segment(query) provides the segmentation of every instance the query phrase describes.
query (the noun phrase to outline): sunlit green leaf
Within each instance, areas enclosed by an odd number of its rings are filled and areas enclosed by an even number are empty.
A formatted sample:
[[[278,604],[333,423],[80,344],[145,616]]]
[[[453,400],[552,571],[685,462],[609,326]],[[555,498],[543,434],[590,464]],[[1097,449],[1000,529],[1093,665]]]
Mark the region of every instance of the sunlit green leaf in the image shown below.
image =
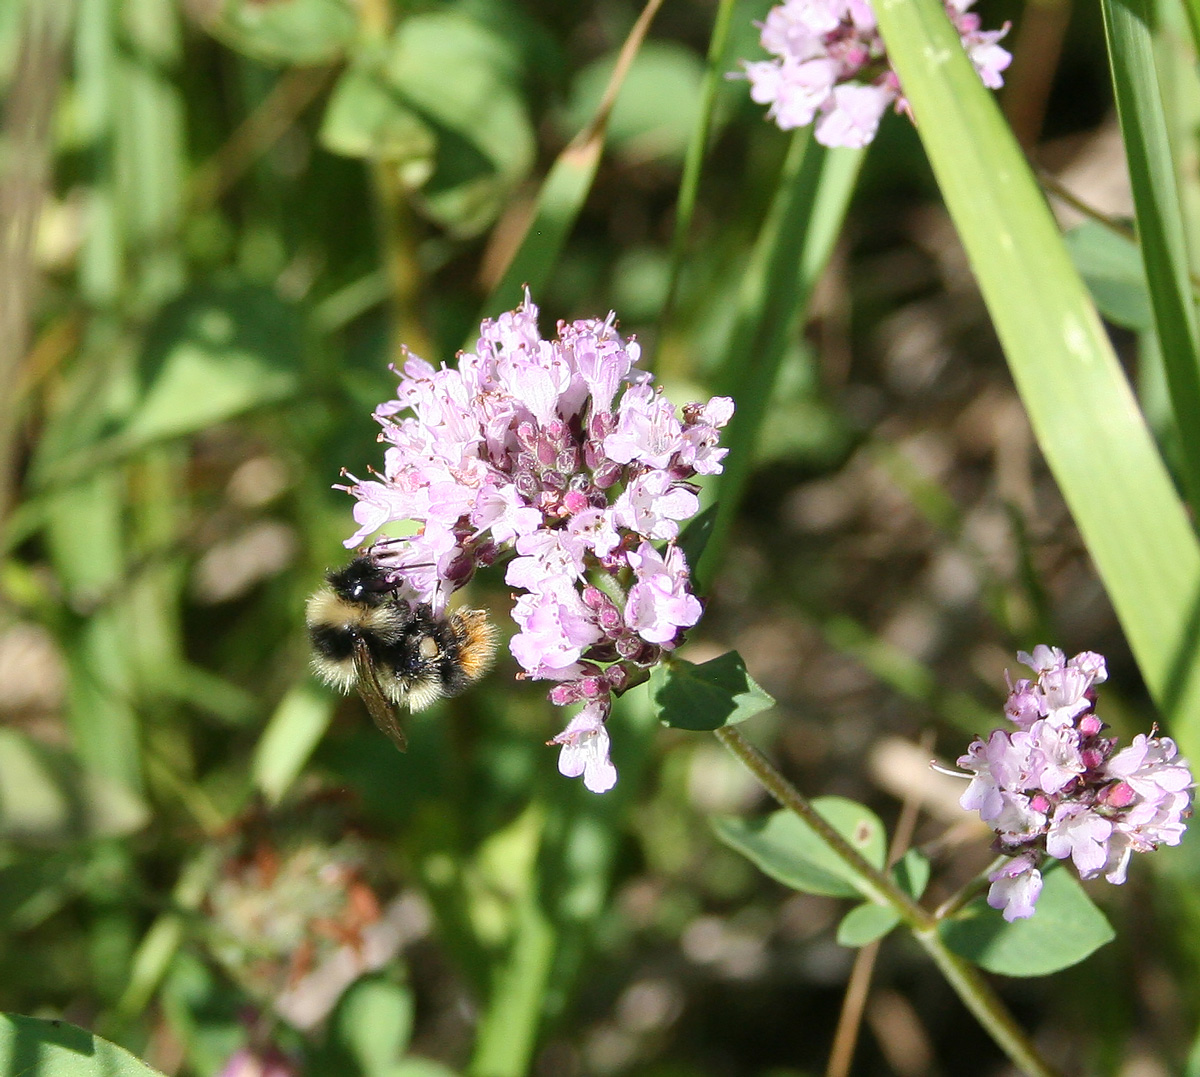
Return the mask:
[[[1089,221],[1077,226],[1063,237],[1072,260],[1082,276],[1100,312],[1113,324],[1144,332],[1154,324],[1145,274],[1137,244],[1098,223]]]
[[[438,142],[432,171],[415,187],[420,206],[435,220],[461,235],[474,234],[491,222],[514,188],[528,173],[534,158],[534,135],[518,83],[519,65],[508,43],[471,18],[457,12],[439,11],[413,15],[398,26],[384,64],[384,76],[398,98],[396,107],[411,110],[428,126]]]
[[[682,159],[695,125],[701,104],[704,67],[700,58],[691,50],[676,43],[651,41],[643,46],[631,67],[613,109],[609,123],[609,137],[614,151],[641,160],[657,157]],[[578,72],[562,123],[565,133],[573,133],[584,126],[600,102],[615,65],[615,55],[596,62]]]
[[[1013,976],[1034,976],[1045,975],[1077,964],[1115,936],[1107,920],[1066,868],[1057,868],[1046,872],[1044,885],[1032,917],[1008,923],[980,897],[954,918],[943,922],[938,929],[950,949],[990,971]]]
[[[1137,231],[1149,289],[1151,306],[1179,438],[1178,462],[1183,484],[1195,505],[1200,497],[1200,340],[1179,189],[1155,58],[1154,5],[1146,0],[1103,0],[1102,6],[1115,94],[1134,200]]]
[[[161,1075],[121,1048],[98,1037],[86,1030],[65,1022],[0,1013],[0,1073],[8,1077],[153,1077]]]
[[[333,699],[328,695],[319,693],[306,684],[292,689],[278,705],[256,747],[252,766],[255,783],[269,803],[277,803],[296,779],[328,727],[333,711]]]
[[[326,148],[341,155],[388,162],[398,169],[406,184],[419,187],[433,171],[437,140],[435,133],[419,115],[406,105],[396,88],[387,80],[380,57],[359,57],[339,78],[327,107],[319,136]]]
[[[82,769],[74,758],[62,749],[40,744],[14,730],[0,729],[0,837],[10,840],[44,843],[128,834],[142,827],[149,817],[145,805],[121,783]]]
[[[234,48],[264,62],[284,64],[319,64],[335,61],[352,42],[358,27],[354,6],[346,0],[224,0],[218,16],[211,25],[212,32]]]
[[[407,1046],[411,1035],[414,1015],[414,1002],[411,989],[382,979],[372,978],[357,983],[347,994],[339,1006],[336,1021],[338,1038],[355,1061],[362,1077],[394,1077],[397,1060]]]
[[[720,839],[747,857],[769,876],[786,885],[805,892],[837,897],[860,897],[853,874],[839,857],[829,849],[815,831],[791,811],[779,810],[763,818],[749,821],[731,817],[714,817],[713,828]],[[865,806],[841,797],[821,797],[812,802],[815,809],[873,866],[883,867],[887,834],[880,820]]]
[[[774,701],[750,676],[740,655],[732,651],[699,665],[679,659],[673,659],[656,667],[651,676],[651,692],[661,720],[665,725],[683,729],[707,731],[738,723],[774,705]]]
[[[848,912],[839,923],[836,936],[838,943],[843,946],[854,948],[862,947],[883,937],[900,922],[899,914],[890,908],[869,903],[865,903],[855,907]]]

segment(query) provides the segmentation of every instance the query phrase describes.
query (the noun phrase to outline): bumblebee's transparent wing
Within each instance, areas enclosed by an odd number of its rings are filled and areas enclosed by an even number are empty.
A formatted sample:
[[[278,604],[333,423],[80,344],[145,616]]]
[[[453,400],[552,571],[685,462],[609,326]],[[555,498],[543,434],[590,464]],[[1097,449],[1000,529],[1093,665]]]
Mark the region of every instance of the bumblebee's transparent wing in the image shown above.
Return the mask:
[[[354,655],[357,678],[356,687],[362,699],[378,728],[392,740],[400,751],[406,751],[407,739],[401,726],[396,708],[386,697],[380,685],[365,641],[356,637],[354,644]]]

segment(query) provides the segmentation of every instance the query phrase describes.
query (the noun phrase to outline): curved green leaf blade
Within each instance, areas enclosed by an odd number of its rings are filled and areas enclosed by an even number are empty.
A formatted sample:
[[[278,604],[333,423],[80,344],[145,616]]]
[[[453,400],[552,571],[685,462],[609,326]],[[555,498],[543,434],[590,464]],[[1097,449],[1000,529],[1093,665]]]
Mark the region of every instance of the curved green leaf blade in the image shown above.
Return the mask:
[[[1083,278],[1098,308],[1107,320],[1116,325],[1139,331],[1149,330],[1154,322],[1145,272],[1138,247],[1135,242],[1094,221],[1086,221],[1065,234],[1064,239],[1070,257]]]
[[[1099,319],[1016,142],[964,52],[939,0],[888,0],[876,8],[880,26],[947,205],[969,257],[1039,443],[1092,556],[1155,701],[1191,755],[1200,747],[1200,662],[1195,661],[1200,628],[1200,547]]]
[[[0,839],[41,844],[126,835],[140,829],[150,817],[145,804],[125,785],[109,777],[81,767],[76,757],[62,749],[42,744],[14,730],[0,729]]]
[[[928,858],[917,849],[909,849],[891,870],[898,885],[914,899],[919,899],[923,894],[930,878],[931,868]]]
[[[0,1014],[0,1073],[8,1077],[163,1077],[128,1052],[82,1028],[58,1020],[44,1020],[9,1014]]]
[[[785,355],[840,232],[866,151],[842,148],[829,150],[815,142],[807,128],[796,131],[775,194],[739,287],[736,316],[723,360],[718,391],[735,397],[737,405],[722,442],[730,450],[717,485],[717,511],[709,544],[692,574],[703,590],[723,560],[743,493],[751,475],[769,411],[769,405]]]
[[[865,903],[851,909],[841,921],[837,930],[836,939],[839,945],[852,948],[858,948],[879,940],[891,931],[900,921],[899,914],[890,908],[869,903]]]
[[[339,1005],[337,1017],[337,1036],[356,1063],[361,1077],[393,1077],[395,1068],[411,1037],[415,1009],[412,989],[380,978],[368,978],[353,986]]]
[[[719,839],[748,858],[768,875],[787,886],[809,893],[837,897],[857,897],[861,894],[853,882],[854,876],[809,825],[791,811],[779,810],[763,818],[749,821],[733,817],[714,817],[712,825]],[[886,836],[882,822],[865,806],[844,798],[831,796],[814,799],[813,807],[873,866],[882,867],[885,858]]]
[[[971,903],[958,916],[939,925],[939,932],[950,949],[989,971],[1016,977],[1045,975],[1077,964],[1114,937],[1114,932],[1102,912],[1092,903],[1074,877],[1065,869],[1057,868],[1046,872],[1044,885],[1033,916],[1010,924],[982,898]]]
[[[678,659],[660,664],[651,675],[651,692],[661,722],[670,727],[698,731],[709,731],[738,723],[774,705],[775,700],[751,678],[740,655],[734,650],[699,665]]]
[[[425,213],[458,236],[471,236],[488,226],[532,167],[536,150],[534,132],[519,84],[519,63],[505,38],[460,11],[429,11],[406,17],[396,29],[383,69],[386,80],[398,98],[397,109],[407,109],[427,125],[437,139],[432,172],[422,176],[413,194]]]
[[[278,705],[256,746],[252,766],[254,782],[269,804],[278,804],[308,761],[317,744],[328,728],[334,709],[333,699],[328,695],[319,693],[307,685],[301,685],[292,689]]]
[[[301,65],[327,63],[336,60],[353,41],[358,28],[358,20],[352,4],[346,0],[273,0],[269,4],[257,0],[226,0],[209,27],[214,34],[234,49],[267,63]]]
[[[1181,471],[1193,504],[1200,504],[1200,361],[1197,322],[1179,191],[1156,66],[1149,4],[1144,0],[1103,0],[1102,7],[1116,100],[1130,174],[1140,245],[1154,318],[1181,445]]]

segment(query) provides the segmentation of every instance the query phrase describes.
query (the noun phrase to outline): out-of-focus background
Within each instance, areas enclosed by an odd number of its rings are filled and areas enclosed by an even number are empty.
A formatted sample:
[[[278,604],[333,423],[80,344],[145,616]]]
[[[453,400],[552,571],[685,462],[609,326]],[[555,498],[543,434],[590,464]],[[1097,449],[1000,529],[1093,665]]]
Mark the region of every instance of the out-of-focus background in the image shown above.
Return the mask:
[[[631,3],[485,0],[389,6],[389,0],[10,0],[0,5],[0,905],[0,1010],[65,1017],[127,1045],[165,1073],[213,1077],[246,1049],[292,1073],[404,1077],[463,1071],[481,1023],[505,1021],[493,985],[533,990],[541,1018],[532,1072],[549,1076],[792,1077],[822,1069],[854,954],[832,939],[841,902],[786,892],[712,837],[709,816],[765,810],[765,798],[710,736],[650,729],[635,700],[613,724],[619,789],[599,800],[559,776],[547,740],[562,724],[506,654],[477,691],[410,719],[411,752],[402,757],[374,730],[357,699],[333,700],[308,675],[302,604],[355,529],[338,474],[382,465],[372,409],[392,394],[400,345],[445,362],[466,342],[524,230],[546,169],[592,117],[638,8]],[[685,656],[697,661],[734,646],[780,706],[748,728],[804,791],[861,798],[892,823],[906,800],[922,807],[913,841],[935,855],[935,899],[987,863],[987,838],[956,805],[960,785],[927,769],[997,723],[1007,668],[1036,641],[1108,655],[1101,713],[1123,734],[1148,727],[1151,713],[1105,597],[1038,453],[964,258],[908,120],[889,116],[869,153],[836,251],[784,360],[728,555]],[[705,399],[717,386],[740,285],[789,145],[736,79],[722,82],[676,303],[664,324],[675,196],[699,106],[715,2],[667,0],[625,81],[586,207],[536,299],[547,335],[558,318],[616,315],[638,337],[674,400]],[[1001,987],[1039,1043],[1077,1072],[1165,1075],[1186,1053],[1195,1004],[1171,984],[1197,956],[1192,905],[1138,865],[1125,888],[1096,888],[1119,938],[1075,971]],[[1063,0],[981,4],[984,26],[1014,20],[1004,108],[1045,175],[1101,214],[1129,213],[1097,10]],[[1001,1057],[919,953],[890,941],[875,970],[855,1074],[1006,1073]],[[554,905],[552,972],[541,986],[520,979],[523,915]],[[726,65],[758,57],[756,3],[736,4]],[[469,596],[504,626],[510,600],[500,577],[477,579]],[[1135,362],[1139,311],[1112,332],[1152,403],[1155,375]],[[576,807],[570,834],[552,826],[564,797]]]

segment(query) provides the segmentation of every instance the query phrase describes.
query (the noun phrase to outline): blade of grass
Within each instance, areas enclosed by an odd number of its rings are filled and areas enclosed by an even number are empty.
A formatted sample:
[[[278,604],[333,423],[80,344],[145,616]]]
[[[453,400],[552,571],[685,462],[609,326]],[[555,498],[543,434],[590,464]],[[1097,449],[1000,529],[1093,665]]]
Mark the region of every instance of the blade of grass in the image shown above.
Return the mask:
[[[593,118],[559,155],[542,184],[530,222],[510,261],[481,309],[480,320],[515,307],[521,302],[526,284],[536,296],[545,283],[557,261],[590,191],[604,145],[609,117],[624,81],[663,0],[649,0],[624,42],[602,99]],[[475,343],[473,336],[466,346],[473,347]]]
[[[794,136],[776,193],[757,240],[738,296],[738,308],[722,368],[719,392],[733,396],[738,407],[722,442],[730,448],[718,486],[717,513],[712,534],[695,573],[702,586],[720,566],[745,485],[752,470],[755,448],[784,356],[839,233],[863,157],[863,150],[825,150],[803,129]]]
[[[1195,308],[1192,296],[1185,227],[1154,54],[1154,43],[1146,0],[1103,0],[1102,7],[1115,95],[1127,156],[1140,243],[1158,338],[1161,342],[1168,386],[1179,435],[1182,481],[1192,505],[1200,505],[1200,355]]]
[[[878,6],[879,23],[947,205],[969,257],[1039,443],[1094,560],[1155,702],[1190,752],[1200,748],[1200,679],[1195,674],[1200,615],[1200,547],[1087,292],[1069,257],[1020,150],[966,56],[939,0],[888,0]]]
[[[697,196],[700,176],[711,132],[713,108],[719,84],[724,75],[725,54],[735,0],[720,0],[714,22],[706,63],[707,67],[702,92],[701,106],[687,150],[676,205],[675,218],[669,257],[669,282],[660,317],[660,327],[664,329],[669,324],[673,310]]]

